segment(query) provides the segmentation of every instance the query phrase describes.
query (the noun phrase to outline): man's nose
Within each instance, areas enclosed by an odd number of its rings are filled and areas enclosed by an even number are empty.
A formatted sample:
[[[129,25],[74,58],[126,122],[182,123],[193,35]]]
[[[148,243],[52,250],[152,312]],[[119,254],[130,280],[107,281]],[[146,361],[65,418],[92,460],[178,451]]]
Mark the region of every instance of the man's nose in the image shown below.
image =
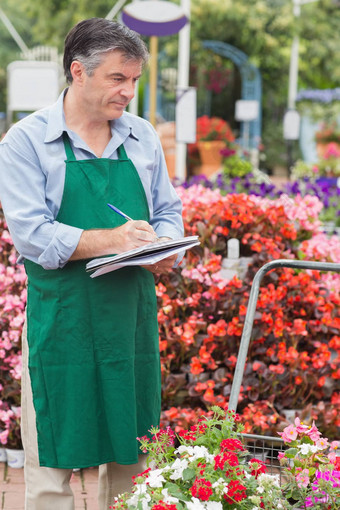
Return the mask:
[[[129,82],[126,82],[123,87],[121,92],[122,94],[123,95],[131,99],[134,97],[135,93],[135,82],[133,81]]]

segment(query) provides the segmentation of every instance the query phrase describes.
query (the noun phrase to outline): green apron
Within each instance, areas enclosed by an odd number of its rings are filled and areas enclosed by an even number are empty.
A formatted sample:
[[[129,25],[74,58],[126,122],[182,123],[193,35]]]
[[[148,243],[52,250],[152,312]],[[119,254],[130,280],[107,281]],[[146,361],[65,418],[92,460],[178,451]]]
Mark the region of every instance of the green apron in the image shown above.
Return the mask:
[[[156,298],[153,274],[140,267],[124,268],[93,279],[85,271],[86,260],[68,262],[63,269],[47,270],[30,261],[25,261],[28,283],[27,316],[30,372],[37,427],[40,465],[57,468],[82,468],[114,461],[121,464],[135,464],[141,452],[136,438],[146,434],[152,425],[158,426],[160,414],[160,369]],[[61,206],[57,218],[59,222],[84,229],[115,228],[126,221],[107,207],[108,201],[133,218],[149,221],[149,210],[141,180],[131,160],[127,158],[123,144],[118,149],[119,160],[102,158],[76,161],[68,136],[64,133],[64,144],[67,157],[65,181]]]

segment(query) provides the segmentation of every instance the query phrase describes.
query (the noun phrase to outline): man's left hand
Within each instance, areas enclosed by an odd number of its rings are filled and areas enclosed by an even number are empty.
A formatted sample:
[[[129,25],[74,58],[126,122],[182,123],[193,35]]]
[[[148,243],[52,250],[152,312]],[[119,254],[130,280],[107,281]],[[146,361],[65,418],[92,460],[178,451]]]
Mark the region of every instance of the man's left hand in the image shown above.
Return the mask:
[[[153,273],[158,275],[162,273],[167,273],[171,271],[176,260],[177,256],[177,253],[166,258],[161,260],[155,264],[151,265],[143,266],[141,266]],[[166,237],[162,237],[158,239],[159,242],[162,241],[170,240],[171,238]]]

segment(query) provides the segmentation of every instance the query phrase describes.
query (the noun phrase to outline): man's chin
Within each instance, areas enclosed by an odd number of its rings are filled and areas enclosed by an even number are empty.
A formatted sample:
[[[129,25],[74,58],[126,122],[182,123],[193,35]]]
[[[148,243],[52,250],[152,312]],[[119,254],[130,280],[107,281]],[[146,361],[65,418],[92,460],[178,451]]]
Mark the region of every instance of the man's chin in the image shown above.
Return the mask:
[[[110,109],[111,110],[110,114],[111,112],[112,119],[121,117],[125,110],[126,110],[127,106],[121,106],[121,107],[116,105],[112,105]]]

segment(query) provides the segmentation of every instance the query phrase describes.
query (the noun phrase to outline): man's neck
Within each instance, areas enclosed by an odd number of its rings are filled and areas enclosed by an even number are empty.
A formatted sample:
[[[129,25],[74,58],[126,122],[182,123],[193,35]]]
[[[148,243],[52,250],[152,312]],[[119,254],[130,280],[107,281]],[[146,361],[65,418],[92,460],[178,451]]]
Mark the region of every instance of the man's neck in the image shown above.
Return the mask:
[[[85,141],[89,147],[97,156],[101,156],[111,137],[111,129],[110,124],[107,120],[95,119],[91,117],[91,112],[85,110],[83,105],[70,86],[64,98],[64,109],[65,119],[67,127],[79,135],[83,141]]]

